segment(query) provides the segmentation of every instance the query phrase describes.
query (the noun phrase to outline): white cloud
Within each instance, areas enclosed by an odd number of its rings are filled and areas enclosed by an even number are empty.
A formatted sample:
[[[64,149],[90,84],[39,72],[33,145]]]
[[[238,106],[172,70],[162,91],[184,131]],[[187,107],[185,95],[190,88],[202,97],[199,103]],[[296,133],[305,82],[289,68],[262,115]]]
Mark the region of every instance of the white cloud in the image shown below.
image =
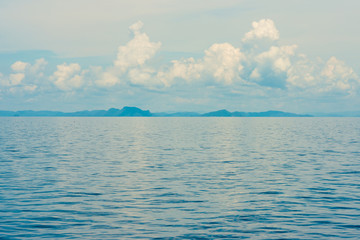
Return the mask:
[[[24,72],[26,68],[30,66],[30,64],[25,62],[19,61],[15,62],[15,63],[11,65],[11,69],[16,72]]]
[[[53,75],[51,78],[54,82],[55,85],[60,89],[64,91],[68,91],[79,88],[83,85],[84,81],[83,76],[84,72],[81,72],[81,68],[79,64],[76,63],[68,64],[65,63],[57,66],[57,70]]]
[[[108,68],[104,71],[99,68],[95,70],[95,74],[97,77],[95,84],[102,87],[111,87],[127,80],[131,83],[137,85],[152,86],[160,82],[159,78],[155,78],[156,71],[149,67],[145,66],[145,63],[154,56],[161,46],[161,42],[151,42],[147,34],[142,32],[143,23],[140,20],[129,27],[133,37],[126,45],[119,46],[116,60],[114,62],[114,66]]]
[[[141,33],[141,29],[142,29],[144,24],[143,23],[142,21],[137,21],[137,22],[133,24],[130,27],[129,25],[129,29],[134,35],[139,34]]]
[[[255,83],[259,85],[277,88],[285,89],[286,87],[287,70],[292,66],[292,58],[294,58],[295,54],[296,45],[292,45],[288,46],[272,46],[267,50],[260,53],[256,55],[247,52],[248,54],[246,57],[245,70],[242,78],[250,82]]]
[[[243,67],[241,63],[245,58],[244,54],[240,52],[240,49],[234,47],[228,43],[224,43],[220,44],[213,44],[209,49],[205,50],[205,55],[202,59],[196,60],[194,58],[190,58],[183,60],[173,60],[171,68],[166,72],[160,72],[158,75],[167,86],[171,85],[175,79],[181,78],[190,83],[191,81],[199,79],[213,79],[218,82],[221,82],[228,85],[233,83],[233,80],[238,79],[241,71]]]
[[[321,73],[321,76],[325,76],[326,80],[327,87],[323,90],[328,91],[333,89],[340,90],[348,91],[350,92],[352,88],[353,88],[359,84],[359,79],[357,75],[353,70],[353,69],[345,64],[345,62],[339,60],[334,57],[331,57],[327,62]]]
[[[290,57],[294,55],[295,54],[295,50],[297,47],[296,45],[293,45],[289,46],[282,46],[278,47],[276,46],[272,46],[269,51],[259,54],[255,59],[259,64],[263,64],[268,61],[270,61],[273,69],[275,71],[286,71],[291,65]]]
[[[270,19],[262,19],[258,22],[254,21],[252,24],[253,29],[247,33],[246,33],[244,39],[243,37],[243,41],[248,41],[254,39],[258,39],[267,38],[271,40],[275,40],[279,39],[279,32],[275,26],[274,22]]]
[[[7,77],[0,73],[0,84],[5,87],[11,87],[20,85],[25,77],[25,74],[23,73],[15,73],[11,74]]]
[[[90,67],[89,71],[91,79],[94,79],[94,82],[96,86],[105,87],[105,88],[114,86],[120,82],[120,80],[116,75],[113,68],[110,68],[106,70],[108,71],[104,71],[102,67],[98,66],[94,66]]]
[[[243,67],[240,62],[245,59],[245,56],[241,53],[239,48],[234,48],[231,44],[227,43],[223,43],[221,44],[213,44],[209,49],[205,51],[204,64],[204,69],[210,72],[215,79],[219,82],[223,82],[226,84],[232,84],[234,79],[238,79],[238,74],[242,69]]]
[[[111,87],[115,85],[120,82],[119,78],[114,74],[110,72],[104,72],[100,74],[99,79],[94,82],[99,86],[104,87]]]
[[[187,58],[189,59],[179,60],[173,60],[172,62],[172,66],[166,71],[160,71],[157,75],[157,76],[164,84],[164,85],[168,87],[172,85],[176,79],[183,79],[188,82],[190,82],[193,80],[198,79],[201,77],[201,73],[203,70],[203,65],[197,61],[193,58]]]
[[[25,78],[25,74],[21,73],[16,73],[14,74],[10,74],[9,77],[9,85],[11,86],[15,86],[21,84],[22,80]]]
[[[327,62],[324,68],[321,73],[321,75],[326,77],[331,80],[337,80],[342,79],[346,80],[357,77],[352,68],[347,66],[344,62],[337,59],[333,55]]]
[[[14,71],[7,76],[0,75],[0,84],[7,87],[12,87],[10,92],[15,92],[18,90],[13,86],[17,86],[19,87],[24,86],[27,82],[36,81],[40,78],[44,76],[42,72],[44,69],[47,63],[43,58],[41,59],[37,59],[33,65],[29,63],[20,61],[17,61],[11,65],[11,70]],[[30,88],[28,88],[24,90],[28,90]],[[30,86],[34,86],[36,85],[32,85]],[[25,81],[26,78],[26,83]]]
[[[160,47],[162,43],[158,42],[151,42],[147,34],[141,32],[143,24],[141,21],[138,21],[129,27],[129,28],[133,35],[133,39],[128,42],[125,46],[120,46],[118,49],[117,59],[114,62],[114,66],[119,70],[121,74],[127,71],[129,68],[143,65],[146,61],[153,57]]]
[[[309,60],[303,56],[288,70],[288,80],[287,78],[289,88],[296,87],[300,88],[307,92],[314,94],[330,94],[332,93],[353,94],[360,84],[360,80],[358,76],[351,67],[347,66],[344,62],[332,57],[325,63],[321,61],[314,62]]]
[[[293,86],[302,88],[311,87],[315,86],[317,84],[316,81],[315,77],[316,71],[319,72],[319,68],[318,70],[317,67],[319,64],[318,62],[313,62],[308,59],[307,59],[305,55],[300,55],[296,62],[288,69],[287,74],[287,78],[288,86],[291,87]]]
[[[30,68],[30,73],[36,75],[41,76],[39,77],[43,76],[43,71],[45,70],[45,66],[49,63],[43,58],[42,58],[35,60],[35,64],[31,65]]]
[[[134,68],[129,71],[128,75],[131,83],[139,85],[151,85],[155,82],[151,81],[152,77],[155,72],[155,70],[151,68]]]

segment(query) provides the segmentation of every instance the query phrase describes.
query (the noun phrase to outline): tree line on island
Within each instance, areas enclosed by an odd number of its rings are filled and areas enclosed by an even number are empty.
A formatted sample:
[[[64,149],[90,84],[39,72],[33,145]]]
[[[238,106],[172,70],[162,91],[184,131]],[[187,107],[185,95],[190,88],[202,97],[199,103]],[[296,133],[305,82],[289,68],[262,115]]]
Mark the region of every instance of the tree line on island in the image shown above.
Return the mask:
[[[239,111],[232,112],[225,110],[226,109],[201,114],[196,112],[184,112],[168,113],[164,112],[160,113],[153,113],[148,110],[143,110],[139,108],[135,107],[130,107],[126,106],[121,109],[113,108],[108,109],[110,110],[99,110],[70,112],[50,111],[34,111],[30,110],[20,111],[0,111],[0,116],[17,117],[15,116],[30,117],[36,117],[34,116],[43,117],[312,117],[312,115],[304,114],[298,114],[286,112],[278,111],[254,112],[237,112]]]

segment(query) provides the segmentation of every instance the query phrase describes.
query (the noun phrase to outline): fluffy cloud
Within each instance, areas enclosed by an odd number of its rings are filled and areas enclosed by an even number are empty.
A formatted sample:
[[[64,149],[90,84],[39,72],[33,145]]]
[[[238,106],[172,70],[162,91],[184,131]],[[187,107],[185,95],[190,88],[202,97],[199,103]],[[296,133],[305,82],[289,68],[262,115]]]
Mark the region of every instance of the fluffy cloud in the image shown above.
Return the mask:
[[[360,80],[358,76],[351,67],[347,66],[345,62],[341,61],[334,57],[331,57],[328,61],[324,63],[321,61],[314,62],[309,60],[303,55],[302,58],[293,65],[288,71],[288,79],[287,79],[289,88],[295,87],[300,88],[308,92],[325,94],[333,92],[347,94],[354,94],[356,90],[359,86]]]
[[[31,74],[37,75],[38,77],[42,77],[43,75],[43,71],[44,71],[46,66],[48,63],[44,58],[40,58],[35,61],[35,64],[31,65],[30,64],[30,69],[29,69]]]
[[[151,81],[153,76],[155,72],[155,70],[151,68],[133,68],[135,69],[131,69],[128,74],[130,81],[132,84],[141,85],[149,85],[149,83],[154,83],[154,81]]]
[[[243,41],[248,41],[254,39],[258,39],[267,38],[271,40],[275,40],[279,39],[279,32],[275,26],[274,22],[270,19],[262,19],[258,22],[254,21],[252,24],[253,29],[247,33],[246,33],[244,39],[243,37]]]
[[[172,62],[172,66],[166,71],[160,71],[157,75],[157,76],[164,84],[164,85],[168,87],[172,85],[176,79],[183,79],[189,82],[193,80],[198,79],[201,77],[201,73],[203,70],[203,65],[195,60],[194,58],[187,58],[189,59],[179,60],[173,60]]]
[[[106,88],[111,87],[119,83],[121,81],[120,80],[116,75],[112,68],[107,69],[107,71],[104,71],[102,67],[98,66],[93,66],[88,70],[89,74],[88,77],[94,81],[95,85],[101,87]]]
[[[65,63],[57,66],[57,72],[56,70],[51,78],[54,82],[55,86],[64,91],[68,91],[79,88],[83,85],[84,82],[83,75],[85,72],[81,72],[81,68],[79,64],[76,63],[68,64]]]
[[[336,90],[345,91],[351,93],[353,88],[357,87],[359,83],[359,79],[351,67],[347,66],[344,62],[339,60],[332,56],[327,62],[322,71],[321,76],[325,77],[326,88],[323,89],[323,91],[330,91],[334,89]]]
[[[30,83],[35,81],[39,78],[43,76],[43,72],[44,68],[47,63],[44,59],[37,59],[33,65],[29,63],[21,61],[17,61],[11,65],[11,69],[14,73],[11,73],[7,76],[2,75],[0,78],[0,85],[7,87],[12,87],[12,92],[16,92],[15,86],[21,88],[26,91],[30,89],[35,89],[38,87],[34,83]],[[28,83],[24,83],[26,78]]]
[[[12,70],[16,73],[12,73],[7,76],[4,76],[1,72],[0,75],[0,86],[3,88],[0,88],[0,92],[13,94],[24,93],[33,93],[38,87],[37,85],[29,83],[24,83],[24,80],[26,76],[25,72],[28,72],[31,66],[31,64],[22,62],[18,61],[20,62],[17,62],[12,65]],[[30,74],[30,78],[33,77]]]
[[[26,63],[28,62],[17,61],[11,65],[11,69],[15,72],[19,72],[24,73],[35,75],[42,75],[46,65],[47,65],[47,63],[44,58],[39,58],[41,59],[36,59],[34,64]]]
[[[98,79],[95,83],[100,86],[103,87],[111,87],[115,85],[120,81],[118,77],[114,74],[110,72],[105,72],[101,73]]]
[[[266,62],[270,62],[274,71],[285,71],[291,66],[290,57],[294,55],[295,53],[295,49],[297,48],[296,44],[291,46],[282,46],[278,47],[276,46],[272,46],[269,50],[260,54],[256,57],[256,61],[260,64],[264,64]]]
[[[147,34],[142,32],[143,23],[139,21],[128,27],[133,37],[126,45],[119,46],[116,60],[114,62],[114,66],[110,67],[105,71],[101,73],[97,73],[98,78],[95,82],[98,86],[105,87],[111,87],[121,82],[121,79],[128,80],[133,84],[140,85],[151,86],[158,83],[160,79],[151,76],[154,75],[155,71],[148,67],[144,67],[145,63],[154,56],[161,46],[161,42],[151,42]]]
[[[321,63],[311,61],[304,55],[299,55],[299,56],[295,63],[288,69],[287,74],[287,83],[289,88],[294,87],[300,88],[313,87],[316,85],[316,80],[315,78],[316,72],[320,72],[319,66],[317,66]]]
[[[227,85],[232,84],[234,80],[239,79],[239,74],[243,68],[241,61],[245,59],[244,54],[237,48],[228,43],[224,43],[220,44],[213,44],[209,49],[205,50],[205,54],[202,59],[196,60],[194,58],[190,58],[183,60],[172,60],[172,67],[166,72],[160,72],[158,77],[160,77],[166,86],[170,86],[174,80],[179,78],[189,82],[199,79],[213,79],[217,82],[223,83]]]
[[[337,59],[333,55],[327,62],[324,68],[321,73],[322,76],[324,76],[330,80],[347,80],[345,81],[352,79],[357,78],[357,76],[351,67],[348,67],[344,62]]]
[[[153,57],[160,47],[162,43],[158,42],[151,42],[147,34],[141,32],[143,25],[142,21],[138,21],[138,22],[130,26],[129,28],[133,35],[133,39],[123,46],[119,46],[118,51],[117,58],[114,62],[114,66],[119,69],[121,73],[126,72],[129,68],[143,65],[146,61]]]
[[[11,74],[7,77],[0,73],[0,85],[4,87],[11,87],[15,86],[20,85],[23,80],[25,76],[24,73],[15,73]]]
[[[245,59],[245,56],[241,53],[239,48],[234,48],[231,44],[227,43],[221,44],[213,44],[209,49],[205,51],[204,64],[204,69],[210,72],[215,79],[219,82],[223,82],[226,84],[232,84],[234,80],[238,78],[238,74],[243,68],[240,62]]]
[[[15,72],[24,72],[27,67],[29,67],[30,64],[25,62],[19,61],[15,62],[15,63],[11,65],[11,69]]]
[[[296,45],[292,45],[290,46],[271,46],[269,50],[261,53],[251,58],[249,63],[248,68],[252,70],[248,78],[250,81],[254,81],[261,85],[279,88],[285,88],[286,84],[287,73],[288,69],[292,66],[291,59],[295,54]]]
[[[12,86],[20,85],[22,81],[25,77],[25,74],[23,73],[17,73],[13,74],[10,74],[9,79],[9,85]]]

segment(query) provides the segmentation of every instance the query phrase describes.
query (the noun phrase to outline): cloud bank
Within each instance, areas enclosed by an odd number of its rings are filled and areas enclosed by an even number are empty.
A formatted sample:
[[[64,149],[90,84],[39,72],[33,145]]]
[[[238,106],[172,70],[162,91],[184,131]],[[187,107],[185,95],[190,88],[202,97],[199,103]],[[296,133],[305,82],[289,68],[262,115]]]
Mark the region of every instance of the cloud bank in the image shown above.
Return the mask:
[[[7,93],[14,94],[28,92],[33,93],[39,87],[36,85],[43,85],[39,80],[45,77],[43,72],[47,64],[46,60],[42,58],[36,60],[34,64],[26,63],[28,62],[17,61],[10,66],[12,73],[6,76],[0,72],[0,93]]]
[[[320,59],[313,60],[308,58],[304,53],[299,53],[297,44],[287,45],[279,44],[280,34],[274,23],[270,18],[252,22],[252,27],[235,46],[229,43],[215,43],[203,52],[203,56],[199,58],[192,57],[188,58],[174,59],[170,62],[159,65],[152,62],[158,56],[162,43],[151,41],[148,35],[143,32],[143,24],[140,20],[130,26],[131,40],[118,47],[117,55],[112,65],[104,68],[96,66],[84,69],[77,63],[64,63],[57,66],[55,71],[50,76],[45,76],[44,72],[47,62],[43,59],[39,59],[32,63],[17,61],[11,65],[11,73],[7,75],[0,73],[1,94],[22,91],[34,92],[39,91],[48,91],[52,88],[64,92],[74,92],[86,89],[111,91],[119,87],[129,89],[141,88],[145,90],[165,92],[173,92],[177,89],[192,91],[194,86],[208,88],[218,88],[225,94],[257,95],[262,96],[280,94],[291,96],[358,96],[360,79],[353,69],[334,56],[325,61]]]

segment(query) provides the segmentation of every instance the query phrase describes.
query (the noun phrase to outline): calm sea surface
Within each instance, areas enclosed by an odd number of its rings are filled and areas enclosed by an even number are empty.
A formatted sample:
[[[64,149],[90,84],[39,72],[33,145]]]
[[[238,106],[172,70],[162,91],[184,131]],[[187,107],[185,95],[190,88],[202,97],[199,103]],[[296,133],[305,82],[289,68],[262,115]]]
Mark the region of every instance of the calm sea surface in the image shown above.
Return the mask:
[[[360,118],[45,118],[0,118],[0,239],[152,239],[360,239]]]

